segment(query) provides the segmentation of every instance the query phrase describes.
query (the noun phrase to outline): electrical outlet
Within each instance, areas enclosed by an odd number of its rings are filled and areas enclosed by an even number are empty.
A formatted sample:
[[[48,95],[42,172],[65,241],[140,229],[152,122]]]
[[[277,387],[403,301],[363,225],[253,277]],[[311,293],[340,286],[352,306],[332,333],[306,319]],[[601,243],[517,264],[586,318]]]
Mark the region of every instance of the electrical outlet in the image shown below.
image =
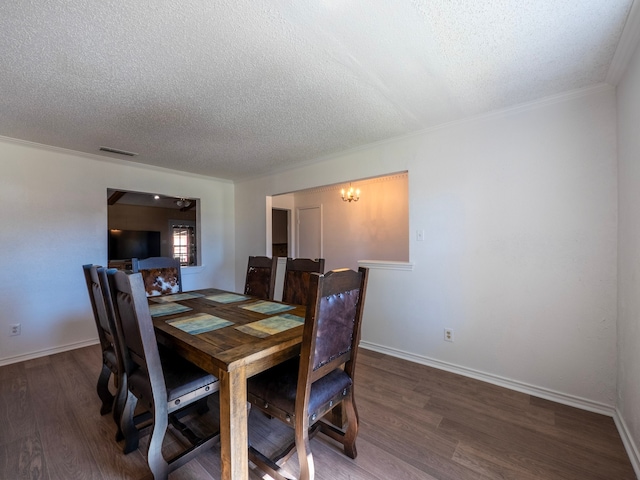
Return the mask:
[[[444,340],[449,342],[453,342],[454,340],[454,334],[453,329],[447,328],[445,328],[444,331]]]
[[[10,325],[10,336],[16,336],[21,334],[21,324],[17,323],[19,324],[14,324]]]

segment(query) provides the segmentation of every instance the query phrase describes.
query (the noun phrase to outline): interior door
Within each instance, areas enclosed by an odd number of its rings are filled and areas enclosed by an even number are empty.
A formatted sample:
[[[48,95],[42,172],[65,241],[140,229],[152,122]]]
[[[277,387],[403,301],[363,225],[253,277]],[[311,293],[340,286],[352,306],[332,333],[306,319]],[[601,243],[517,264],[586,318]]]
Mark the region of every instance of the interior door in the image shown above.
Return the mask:
[[[309,258],[314,259],[319,258],[323,258],[322,233],[322,210],[321,206],[313,206],[309,207],[297,208],[297,224],[298,228],[297,237],[297,258]]]

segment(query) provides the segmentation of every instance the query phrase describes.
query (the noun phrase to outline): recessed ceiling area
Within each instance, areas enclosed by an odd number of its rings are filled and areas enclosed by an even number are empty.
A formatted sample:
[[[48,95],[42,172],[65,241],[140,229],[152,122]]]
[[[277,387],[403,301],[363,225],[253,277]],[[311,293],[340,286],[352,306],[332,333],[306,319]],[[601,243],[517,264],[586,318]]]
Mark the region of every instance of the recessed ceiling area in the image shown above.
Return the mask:
[[[319,0],[282,3],[256,0],[117,2],[110,0],[48,0],[44,2],[3,2],[0,8],[0,46],[4,68],[0,80],[0,136],[114,158],[128,158],[98,149],[102,146],[139,154],[132,161],[235,181],[270,173],[363,145],[408,134],[448,122],[608,82],[616,85],[616,53],[628,30],[631,36],[638,23],[625,26],[634,0],[584,0],[580,2],[495,0],[477,1],[423,0],[383,2]]]

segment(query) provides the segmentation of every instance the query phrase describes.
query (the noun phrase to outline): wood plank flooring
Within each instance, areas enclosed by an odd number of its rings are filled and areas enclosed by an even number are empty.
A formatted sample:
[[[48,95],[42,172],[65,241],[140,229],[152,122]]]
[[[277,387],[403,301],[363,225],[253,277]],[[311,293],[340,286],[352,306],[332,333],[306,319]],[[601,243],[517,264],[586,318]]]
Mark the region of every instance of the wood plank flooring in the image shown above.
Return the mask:
[[[636,478],[612,418],[565,406],[457,375],[361,349],[356,376],[356,398],[361,422],[357,445],[359,455],[354,461],[343,455],[332,441],[320,434],[311,441],[318,480],[434,480],[541,479],[620,480]],[[99,347],[95,346],[49,356],[0,368],[0,480],[149,479],[144,453],[147,444],[142,440],[140,450],[125,456],[114,439],[115,429],[110,415],[99,416],[100,403],[95,388],[101,361]],[[250,441],[266,454],[274,452],[283,439],[292,436],[288,427],[253,410],[250,414]],[[214,448],[171,474],[170,480],[218,480],[220,473],[219,450]],[[214,397],[209,414],[186,419],[198,430],[217,428],[217,405]],[[170,435],[164,446],[168,454],[180,448],[179,437]],[[295,473],[297,467],[295,455],[286,466]],[[252,479],[264,478],[257,472],[251,472]]]

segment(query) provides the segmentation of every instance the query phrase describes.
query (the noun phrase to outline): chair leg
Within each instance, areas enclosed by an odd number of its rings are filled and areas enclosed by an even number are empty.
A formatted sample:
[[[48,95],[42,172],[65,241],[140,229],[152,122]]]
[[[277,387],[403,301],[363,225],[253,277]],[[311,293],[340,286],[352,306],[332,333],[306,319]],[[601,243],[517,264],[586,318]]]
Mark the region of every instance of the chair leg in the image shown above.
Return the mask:
[[[356,444],[356,440],[358,432],[358,419],[357,412],[352,391],[345,397],[344,402],[347,419],[347,427],[344,436],[343,442],[345,454],[354,460],[357,455]]]
[[[138,399],[131,393],[127,391],[127,395],[120,422],[120,428],[124,437],[125,443],[123,449],[124,453],[127,454],[138,449],[139,441],[139,433],[135,425],[134,418],[134,414]]]
[[[359,421],[353,393],[353,391],[349,391],[343,400],[346,417],[346,429],[340,429],[322,418],[317,424],[321,432],[329,437],[342,444],[346,455],[352,458],[356,458],[357,454],[356,445],[356,441],[359,425]]]
[[[97,386],[97,391],[98,395],[102,402],[102,405],[100,410],[100,414],[104,415],[111,412],[114,400],[114,396],[110,392],[108,387],[111,374],[111,369],[104,362],[98,379]]]
[[[275,480],[296,480],[292,476],[282,470],[280,466],[271,459],[267,457],[250,445],[249,446],[249,453],[248,451],[249,460],[257,466],[261,470],[266,473]]]
[[[310,449],[308,428],[305,422],[300,422],[302,425],[296,424],[295,440],[300,469],[300,473],[299,480],[314,480],[314,463],[312,453]]]
[[[121,426],[121,419],[122,419],[128,392],[127,382],[125,373],[118,378],[118,385],[116,395],[113,404],[113,419],[117,426],[116,439],[117,442],[123,440],[124,436]]]
[[[167,480],[169,472],[169,466],[162,454],[162,446],[168,425],[168,416],[166,413],[158,412],[153,408],[154,411],[153,428],[149,445],[148,454],[148,464],[155,480]]]

